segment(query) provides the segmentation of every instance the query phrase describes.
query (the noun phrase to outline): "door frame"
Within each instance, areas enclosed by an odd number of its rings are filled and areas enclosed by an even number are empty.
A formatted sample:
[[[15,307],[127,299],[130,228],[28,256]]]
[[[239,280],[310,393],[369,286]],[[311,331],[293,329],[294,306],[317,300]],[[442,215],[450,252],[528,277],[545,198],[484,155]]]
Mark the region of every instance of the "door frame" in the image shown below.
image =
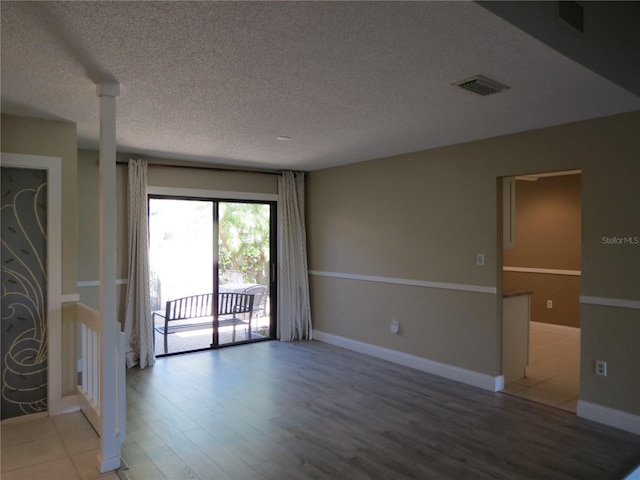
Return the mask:
[[[249,192],[231,191],[196,189],[173,187],[147,186],[146,192],[147,196],[155,196],[171,198],[200,199],[217,203],[226,202],[248,202],[257,203],[261,202],[275,204],[273,211],[277,212],[277,206],[279,199],[279,194]],[[280,258],[271,258],[271,264],[269,281],[270,285],[269,293],[271,300],[271,321],[274,328],[273,338],[277,338],[278,312],[277,306],[278,286],[278,278],[276,270],[280,264]],[[273,214],[270,221],[270,227],[275,245],[274,250],[277,256],[280,238],[279,223]],[[217,231],[218,214],[216,210],[214,227]],[[244,344],[248,342],[238,342],[227,346]],[[217,284],[218,276],[216,271],[214,288]]]
[[[498,359],[502,384],[496,391],[503,391],[506,384],[504,378],[503,365],[504,352],[503,347],[503,334],[504,330],[503,311],[503,300],[504,250],[508,246],[512,249],[515,245],[515,220],[517,215],[515,207],[516,188],[515,183],[518,177],[541,177],[565,175],[580,175],[582,179],[583,169],[566,169],[498,176],[497,181],[498,198],[497,209],[498,224],[496,262],[497,274],[497,308],[499,321],[498,325],[498,342],[500,355]],[[583,214],[583,198],[581,192],[580,201],[581,217]],[[583,257],[581,254],[580,263],[580,272],[583,272]],[[507,185],[506,180],[512,180],[512,184]],[[527,359],[530,351],[530,346],[528,346]],[[580,398],[581,391],[579,387],[578,398]],[[507,201],[511,202],[508,206],[504,205]],[[582,337],[579,343],[582,347]],[[513,229],[509,233],[506,229]],[[580,363],[578,369],[582,368]]]
[[[62,158],[54,157],[7,153],[2,153],[0,159],[0,166],[6,167],[47,170],[47,321],[47,403],[49,416],[58,415],[62,413],[62,293]]]

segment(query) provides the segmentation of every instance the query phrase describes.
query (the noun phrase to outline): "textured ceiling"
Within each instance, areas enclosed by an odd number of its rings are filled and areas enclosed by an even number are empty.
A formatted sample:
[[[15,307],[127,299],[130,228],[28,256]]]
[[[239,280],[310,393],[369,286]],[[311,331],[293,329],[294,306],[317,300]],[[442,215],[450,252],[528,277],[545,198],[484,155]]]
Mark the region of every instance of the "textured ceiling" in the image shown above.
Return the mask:
[[[473,2],[10,2],[2,1],[1,112],[76,122],[80,148],[98,148],[98,103],[94,83],[105,79],[121,83],[121,94],[117,102],[117,151],[245,167],[311,170],[640,109],[639,97],[564,56]],[[477,74],[485,75],[511,87],[500,94],[482,97],[450,85]],[[291,141],[277,141],[277,136],[290,136]]]

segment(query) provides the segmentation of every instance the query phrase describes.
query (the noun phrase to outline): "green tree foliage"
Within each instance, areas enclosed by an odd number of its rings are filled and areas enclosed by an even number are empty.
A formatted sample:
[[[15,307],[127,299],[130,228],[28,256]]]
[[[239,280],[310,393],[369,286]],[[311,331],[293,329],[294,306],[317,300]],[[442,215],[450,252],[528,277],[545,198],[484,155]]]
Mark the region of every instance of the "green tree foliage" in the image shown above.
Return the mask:
[[[269,276],[270,250],[269,238],[270,220],[270,210],[269,205],[244,203],[232,203],[220,203],[219,222],[219,247],[220,271],[234,270],[244,272],[247,282],[264,284],[268,283]]]

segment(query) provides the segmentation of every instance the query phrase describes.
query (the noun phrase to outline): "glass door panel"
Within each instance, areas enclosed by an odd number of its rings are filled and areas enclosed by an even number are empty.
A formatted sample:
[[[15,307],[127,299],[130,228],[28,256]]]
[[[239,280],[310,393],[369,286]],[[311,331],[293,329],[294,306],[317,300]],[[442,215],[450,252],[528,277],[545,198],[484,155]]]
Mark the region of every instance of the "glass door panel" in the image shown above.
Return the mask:
[[[149,202],[149,235],[151,310],[160,312],[164,315],[166,301],[213,292],[214,250],[214,202],[185,199],[157,198],[150,197]],[[211,347],[213,335],[212,318],[196,319],[180,320],[172,322],[173,327],[201,322],[208,322],[209,326],[201,325],[202,328],[174,328],[172,333],[167,336],[167,351],[164,353],[164,335],[159,331],[154,331],[156,355],[196,350]],[[154,327],[163,328],[163,317],[154,316]]]
[[[227,325],[225,318],[221,316],[218,343],[220,345],[273,338],[273,329],[271,323],[270,292],[272,274],[271,269],[271,252],[272,210],[271,205],[259,203],[219,202],[218,231],[219,272],[218,285],[219,293],[241,293],[253,295],[253,307],[251,311],[238,315],[239,320]]]

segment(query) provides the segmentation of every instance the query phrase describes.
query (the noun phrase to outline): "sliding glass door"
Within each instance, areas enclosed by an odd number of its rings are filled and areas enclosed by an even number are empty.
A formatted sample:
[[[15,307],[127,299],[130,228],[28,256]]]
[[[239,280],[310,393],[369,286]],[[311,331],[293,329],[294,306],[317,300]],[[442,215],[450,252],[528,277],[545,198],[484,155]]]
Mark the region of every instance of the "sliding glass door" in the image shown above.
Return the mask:
[[[253,306],[251,316],[246,315],[245,321],[251,321],[250,328],[244,328],[244,340],[264,339],[272,337],[270,296],[273,260],[271,235],[272,209],[270,204],[256,203],[218,202],[218,291],[222,293],[243,293],[253,295]],[[233,343],[233,329],[226,328],[226,332],[221,328],[219,332],[218,345]],[[235,334],[242,335],[243,331]]]
[[[270,339],[275,337],[274,311],[275,249],[275,203],[247,202],[149,196],[150,277],[151,303],[155,333],[156,356]],[[166,309],[168,303],[172,311],[168,313]]]

